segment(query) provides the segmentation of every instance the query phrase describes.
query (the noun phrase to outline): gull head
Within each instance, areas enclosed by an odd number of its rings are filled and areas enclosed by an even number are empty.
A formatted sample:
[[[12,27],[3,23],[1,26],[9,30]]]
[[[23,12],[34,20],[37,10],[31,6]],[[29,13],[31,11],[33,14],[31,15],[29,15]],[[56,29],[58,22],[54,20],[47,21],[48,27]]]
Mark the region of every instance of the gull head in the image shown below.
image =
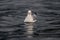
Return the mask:
[[[30,10],[28,10],[28,13],[32,13],[32,11]]]

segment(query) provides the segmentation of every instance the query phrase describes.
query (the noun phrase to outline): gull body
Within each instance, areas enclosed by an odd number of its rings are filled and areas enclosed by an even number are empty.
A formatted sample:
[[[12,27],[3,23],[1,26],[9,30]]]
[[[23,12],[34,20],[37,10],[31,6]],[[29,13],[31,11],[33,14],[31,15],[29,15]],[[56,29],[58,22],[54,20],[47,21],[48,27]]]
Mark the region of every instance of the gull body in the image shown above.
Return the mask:
[[[26,17],[24,21],[25,22],[29,22],[27,23],[33,22],[31,23],[36,22],[36,19],[34,17],[34,15],[32,15],[32,11],[30,10],[29,9]]]

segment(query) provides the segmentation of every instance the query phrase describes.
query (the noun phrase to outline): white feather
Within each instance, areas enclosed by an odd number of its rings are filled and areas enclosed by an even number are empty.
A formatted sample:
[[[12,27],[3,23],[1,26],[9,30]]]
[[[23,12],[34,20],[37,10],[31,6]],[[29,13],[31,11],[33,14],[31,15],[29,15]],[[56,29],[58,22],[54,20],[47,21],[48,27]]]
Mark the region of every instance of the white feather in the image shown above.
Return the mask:
[[[31,10],[28,10],[28,13],[24,21],[25,22],[33,22],[38,21],[36,19],[36,15],[34,13],[33,16]]]

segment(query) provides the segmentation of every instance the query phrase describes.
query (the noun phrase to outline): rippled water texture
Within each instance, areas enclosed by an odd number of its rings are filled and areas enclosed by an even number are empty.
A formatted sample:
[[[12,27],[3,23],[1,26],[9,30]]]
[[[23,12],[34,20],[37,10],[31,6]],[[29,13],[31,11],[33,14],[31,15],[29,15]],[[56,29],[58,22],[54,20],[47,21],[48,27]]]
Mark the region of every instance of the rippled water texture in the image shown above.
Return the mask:
[[[59,39],[60,35],[60,0],[0,0],[0,40],[59,40],[60,38]],[[37,13],[37,20],[39,20],[35,23],[34,24],[34,25],[25,26],[27,25],[23,22],[27,14],[28,9],[31,9],[32,11]],[[29,31],[28,33],[29,29],[29,28],[33,28],[31,29],[32,31],[31,30],[29,35]]]

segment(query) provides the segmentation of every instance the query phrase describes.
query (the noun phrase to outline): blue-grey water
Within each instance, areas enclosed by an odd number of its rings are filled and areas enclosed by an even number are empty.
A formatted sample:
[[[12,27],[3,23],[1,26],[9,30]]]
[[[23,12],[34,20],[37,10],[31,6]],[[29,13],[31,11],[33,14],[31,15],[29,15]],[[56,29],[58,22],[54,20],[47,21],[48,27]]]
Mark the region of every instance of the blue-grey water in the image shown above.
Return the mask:
[[[60,0],[0,0],[0,40],[60,40]],[[24,20],[27,14],[28,9],[31,9],[32,11],[37,13],[37,20],[39,20],[35,23],[34,24],[36,25],[32,25],[33,29],[33,31],[30,35],[28,32],[28,31],[26,27],[29,27],[25,25],[27,24],[24,24]],[[30,36],[32,37],[27,37]]]

